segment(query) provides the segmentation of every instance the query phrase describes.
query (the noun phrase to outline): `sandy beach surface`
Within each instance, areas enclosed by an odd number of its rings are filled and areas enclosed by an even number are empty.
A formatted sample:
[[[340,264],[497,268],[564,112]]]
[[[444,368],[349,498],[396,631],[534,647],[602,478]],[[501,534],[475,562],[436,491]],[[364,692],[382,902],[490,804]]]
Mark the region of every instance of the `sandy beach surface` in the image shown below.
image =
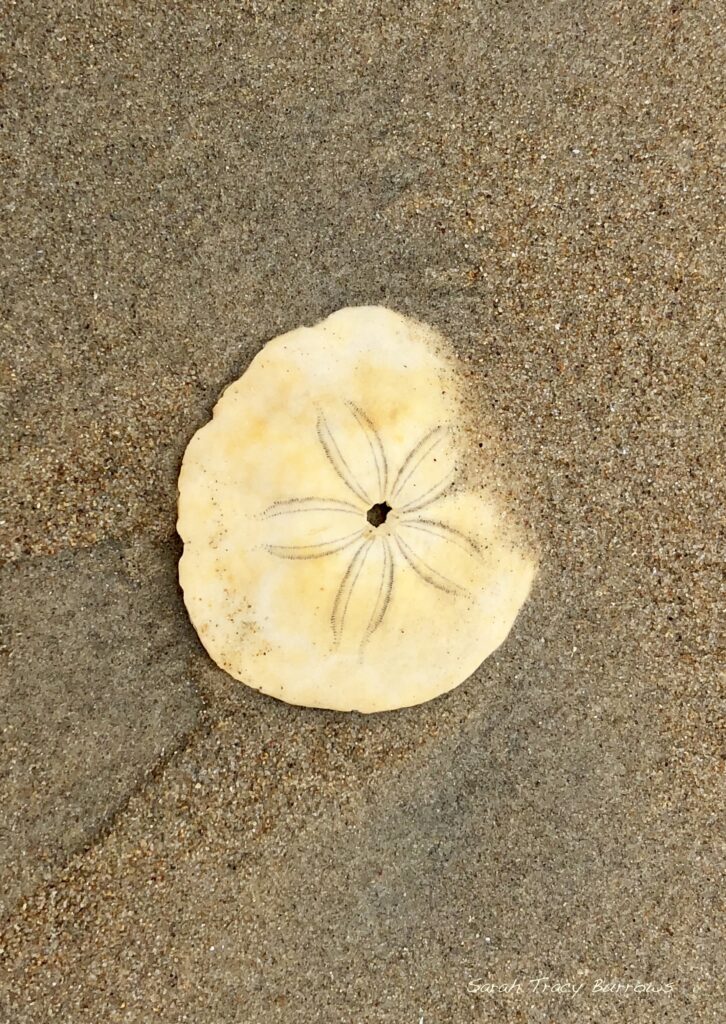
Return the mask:
[[[469,1024],[475,1022],[719,1022],[725,1003],[719,911],[723,865],[723,741],[718,616],[722,569],[718,546],[724,495],[722,250],[719,167],[724,43],[722,8],[715,2],[543,2],[139,4],[41,3],[9,4],[2,22],[0,431],[0,1021],[7,1024],[158,1022],[200,1024]],[[371,717],[290,708],[234,682],[211,664],[188,621],[177,585],[176,481],[183,450],[226,384],[240,374],[267,339],[347,305],[379,303],[432,324],[451,340],[463,362],[485,433],[493,418],[512,477],[512,509],[539,536],[543,568],[507,643],[458,689],[423,707]]]

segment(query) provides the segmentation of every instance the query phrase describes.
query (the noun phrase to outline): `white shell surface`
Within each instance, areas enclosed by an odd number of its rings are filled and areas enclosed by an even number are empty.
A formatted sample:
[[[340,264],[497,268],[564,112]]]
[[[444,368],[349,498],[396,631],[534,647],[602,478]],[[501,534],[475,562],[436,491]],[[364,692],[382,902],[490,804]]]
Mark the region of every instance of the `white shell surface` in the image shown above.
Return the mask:
[[[422,703],[460,684],[503,642],[529,592],[536,560],[515,540],[490,496],[463,471],[473,442],[462,426],[458,374],[441,338],[430,329],[379,306],[341,309],[313,328],[301,328],[270,341],[217,402],[212,420],[196,433],[186,450],[180,475],[178,530],[185,546],[178,573],[189,614],[204,646],[217,664],[236,679],[284,701],[313,707],[374,712]],[[373,526],[366,515],[374,505],[384,506],[385,522]]]

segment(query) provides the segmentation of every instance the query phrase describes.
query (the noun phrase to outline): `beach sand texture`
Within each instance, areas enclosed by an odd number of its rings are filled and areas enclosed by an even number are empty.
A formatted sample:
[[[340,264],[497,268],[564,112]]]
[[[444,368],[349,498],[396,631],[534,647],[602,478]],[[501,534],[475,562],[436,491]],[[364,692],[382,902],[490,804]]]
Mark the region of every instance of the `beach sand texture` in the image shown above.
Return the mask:
[[[719,534],[724,478],[719,152],[724,48],[721,6],[715,2],[461,3],[24,4],[9,7],[2,25],[2,279],[0,521],[0,1021],[389,1024],[468,1024],[476,1021],[717,1022],[725,1000],[716,912],[723,840],[718,656]],[[422,707],[369,716],[295,708],[255,693],[217,670],[197,640],[177,588],[176,483],[183,452],[225,386],[241,374],[267,339],[350,305],[380,304],[431,324],[452,342],[463,364],[485,445],[495,427],[511,512],[538,537],[542,563],[531,595],[506,642],[464,685]],[[670,992],[601,992],[597,980],[669,986]],[[577,995],[553,991],[554,983],[584,985]]]

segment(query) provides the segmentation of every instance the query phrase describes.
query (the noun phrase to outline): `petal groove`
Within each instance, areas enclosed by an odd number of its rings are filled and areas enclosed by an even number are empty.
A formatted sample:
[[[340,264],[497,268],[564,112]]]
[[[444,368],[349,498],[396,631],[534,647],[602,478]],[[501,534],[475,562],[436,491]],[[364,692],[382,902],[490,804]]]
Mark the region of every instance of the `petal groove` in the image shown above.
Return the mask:
[[[283,559],[311,559],[324,557],[342,550],[350,546],[362,537],[365,529],[361,528],[355,532],[328,542],[306,545],[266,545],[266,549],[272,554]]]
[[[366,436],[375,465],[379,488],[379,495],[381,502],[386,496],[388,485],[388,463],[380,436],[366,413],[352,401],[347,404]]]
[[[399,512],[403,514],[413,513],[424,509],[430,506],[447,492],[452,485],[455,478],[455,471],[452,469],[449,473],[436,484],[432,485],[424,494],[412,500],[404,506],[400,507]]]
[[[413,448],[404,460],[395,479],[391,493],[391,500],[395,499],[427,457],[437,449],[443,441],[447,434],[446,428],[439,426],[429,431]]]
[[[341,637],[352,594],[370,550],[373,539],[369,538],[363,542],[354,554],[344,574],[336,595],[331,616],[331,623],[335,641],[339,642]]]
[[[461,592],[463,588],[437,571],[417,555],[413,551],[409,546],[400,536],[396,536],[396,541],[403,557],[415,573],[426,582],[438,589],[447,593],[456,594]]]
[[[440,521],[426,518],[417,518],[413,520],[401,520],[400,526],[413,529],[436,536],[456,545],[471,555],[481,556],[481,550],[478,544],[463,532]]]
[[[336,473],[351,492],[368,505],[373,504],[343,455],[324,415],[321,411],[317,423],[317,432],[319,440],[328,459]]]
[[[313,497],[306,497],[274,502],[262,514],[262,518],[271,518],[284,515],[308,512],[330,512],[353,513],[359,515],[366,510],[349,502]]]
[[[383,560],[381,578],[375,605],[368,624],[365,640],[369,638],[381,624],[389,607],[392,595],[394,579],[394,561],[389,537],[383,537]]]

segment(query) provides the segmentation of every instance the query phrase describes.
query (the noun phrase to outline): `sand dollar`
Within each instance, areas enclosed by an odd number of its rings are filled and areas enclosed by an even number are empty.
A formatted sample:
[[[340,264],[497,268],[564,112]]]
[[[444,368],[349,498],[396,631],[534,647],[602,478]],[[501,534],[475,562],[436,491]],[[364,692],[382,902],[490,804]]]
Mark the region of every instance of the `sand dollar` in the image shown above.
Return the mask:
[[[201,640],[214,661],[234,678],[284,701],[307,706],[373,712],[419,704],[455,687],[504,641],[531,587],[535,560],[514,537],[484,484],[466,471],[475,443],[463,424],[461,378],[443,340],[431,329],[378,306],[343,309],[312,328],[301,328],[270,341],[216,403],[212,420],[197,432],[186,449],[179,481],[179,532],[185,544],[179,570],[186,607]]]

